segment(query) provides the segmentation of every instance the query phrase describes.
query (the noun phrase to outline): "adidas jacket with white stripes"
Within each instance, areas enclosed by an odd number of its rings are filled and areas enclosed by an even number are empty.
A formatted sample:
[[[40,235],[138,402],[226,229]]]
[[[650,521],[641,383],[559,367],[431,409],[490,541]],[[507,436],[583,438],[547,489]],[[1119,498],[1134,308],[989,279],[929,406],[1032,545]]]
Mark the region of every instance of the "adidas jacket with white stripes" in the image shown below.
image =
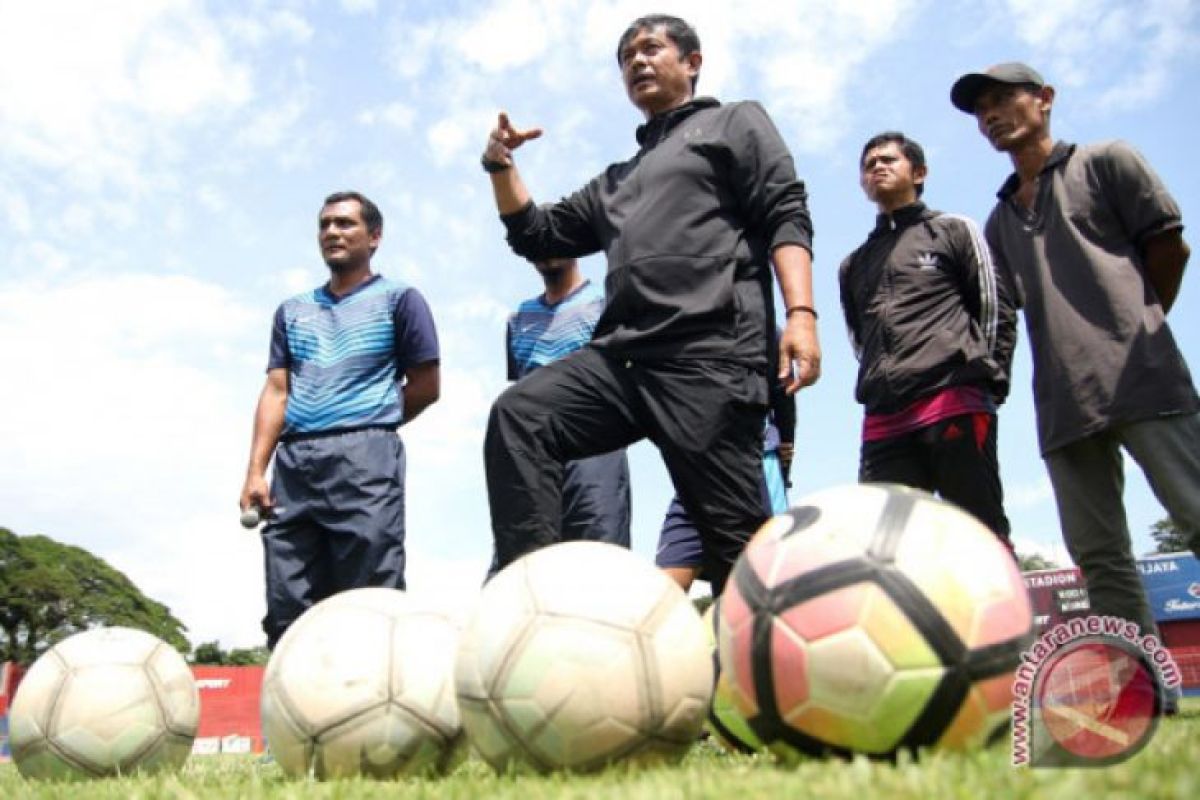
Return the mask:
[[[996,269],[979,227],[966,217],[934,211],[919,202],[877,217],[877,224],[864,243],[844,260],[838,270],[841,300],[853,348],[860,361],[855,397],[869,413],[893,413],[924,397],[952,386],[973,385],[986,389],[998,405],[1007,396],[1012,355],[1016,340],[1016,315],[1011,289],[1002,274]]]

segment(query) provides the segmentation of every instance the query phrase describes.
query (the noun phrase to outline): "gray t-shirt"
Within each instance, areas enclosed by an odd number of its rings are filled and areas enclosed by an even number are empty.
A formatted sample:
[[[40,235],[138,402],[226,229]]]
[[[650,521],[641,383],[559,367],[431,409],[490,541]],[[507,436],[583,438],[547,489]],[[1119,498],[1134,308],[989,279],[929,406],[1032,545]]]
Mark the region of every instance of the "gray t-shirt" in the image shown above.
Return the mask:
[[[1042,454],[1118,424],[1200,410],[1200,402],[1186,364],[1167,325],[1161,305],[1143,273],[1142,249],[1147,239],[1161,232],[1182,228],[1180,209],[1142,156],[1126,143],[1116,141],[1084,146],[1057,143],[1041,174],[1033,209],[1026,209],[1011,199],[1019,184],[1015,174],[1007,180],[985,228],[997,264],[1014,278],[1019,306],[1023,308],[1033,359],[1033,385]]]

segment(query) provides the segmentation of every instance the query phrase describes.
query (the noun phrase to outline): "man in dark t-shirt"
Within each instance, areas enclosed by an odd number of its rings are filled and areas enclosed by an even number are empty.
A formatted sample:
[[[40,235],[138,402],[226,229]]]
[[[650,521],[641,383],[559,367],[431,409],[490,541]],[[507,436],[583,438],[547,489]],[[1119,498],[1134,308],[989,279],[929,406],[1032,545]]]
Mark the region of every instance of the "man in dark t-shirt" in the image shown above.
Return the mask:
[[[959,78],[950,95],[955,107],[975,117],[980,131],[997,151],[1009,155],[1015,171],[1002,186],[984,231],[998,265],[1012,274],[1024,314],[1033,357],[1035,402],[1040,446],[1054,490],[1066,547],[1086,578],[1092,610],[1136,622],[1146,634],[1157,631],[1133,555],[1123,502],[1122,448],[1139,464],[1158,499],[1190,538],[1192,550],[1200,550],[1200,399],[1165,318],[1178,293],[1188,255],[1179,208],[1142,156],[1123,141],[1078,146],[1051,138],[1049,121],[1056,91],[1026,64],[1005,63]]]

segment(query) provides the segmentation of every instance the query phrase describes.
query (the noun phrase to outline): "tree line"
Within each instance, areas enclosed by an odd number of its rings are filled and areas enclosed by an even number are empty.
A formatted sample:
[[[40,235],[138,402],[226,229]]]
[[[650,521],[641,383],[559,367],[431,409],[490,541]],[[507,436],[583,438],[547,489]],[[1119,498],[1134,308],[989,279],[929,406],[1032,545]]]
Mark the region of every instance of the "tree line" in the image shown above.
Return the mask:
[[[187,628],[165,605],[146,596],[127,576],[85,549],[62,543],[42,535],[20,536],[0,526],[0,662],[13,661],[27,665],[60,640],[77,632],[100,626],[122,626],[140,629],[155,635],[186,655],[191,653],[193,663],[214,664],[265,664],[267,652],[261,647],[223,651],[216,641],[199,645],[194,652],[185,634]]]
[[[56,642],[74,633],[102,625],[138,628],[157,636],[186,654],[191,648],[184,632],[186,628],[164,605],[145,596],[127,576],[84,549],[58,542],[46,536],[18,536],[8,529],[0,528],[0,659],[29,664]]]

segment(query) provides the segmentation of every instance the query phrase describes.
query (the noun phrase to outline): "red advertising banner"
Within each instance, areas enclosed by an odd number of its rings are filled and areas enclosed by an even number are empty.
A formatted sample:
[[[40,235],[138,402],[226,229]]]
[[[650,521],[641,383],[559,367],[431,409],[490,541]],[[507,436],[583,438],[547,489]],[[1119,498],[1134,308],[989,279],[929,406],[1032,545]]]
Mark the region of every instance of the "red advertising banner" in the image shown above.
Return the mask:
[[[15,693],[17,685],[24,671],[20,665],[10,662],[0,662],[0,762],[5,762],[11,759],[11,752],[9,742],[8,710],[11,704],[11,699]]]
[[[1042,570],[1023,574],[1033,608],[1035,628],[1038,633],[1060,622],[1073,618],[1086,616],[1091,612],[1086,586],[1077,567],[1064,569]]]
[[[260,752],[264,749],[259,715],[261,687],[265,666],[193,666],[201,703],[201,716],[193,752],[197,754],[238,753]]]
[[[259,716],[261,687],[265,666],[192,666],[201,702],[199,727],[192,751],[197,754],[240,753],[258,753],[264,749]],[[8,708],[24,670],[15,663],[0,663],[0,762],[10,759],[8,735]]]

